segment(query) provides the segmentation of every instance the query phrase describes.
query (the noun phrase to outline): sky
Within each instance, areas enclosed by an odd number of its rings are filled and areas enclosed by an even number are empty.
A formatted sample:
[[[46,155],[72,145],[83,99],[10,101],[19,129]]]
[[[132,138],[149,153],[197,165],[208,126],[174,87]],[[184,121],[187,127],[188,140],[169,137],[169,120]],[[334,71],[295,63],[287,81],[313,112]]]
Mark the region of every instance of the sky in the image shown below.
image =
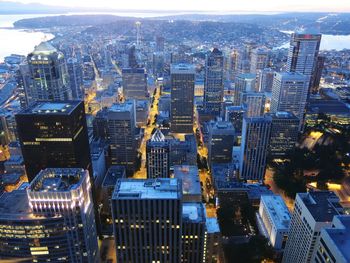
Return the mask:
[[[263,12],[269,11],[274,12],[297,11],[306,11],[345,12],[350,12],[350,0],[4,0],[15,2],[30,3],[34,2],[49,5],[76,7],[95,7],[119,9],[144,10],[176,10],[191,11],[195,10],[202,11],[219,11],[232,12],[236,11]]]

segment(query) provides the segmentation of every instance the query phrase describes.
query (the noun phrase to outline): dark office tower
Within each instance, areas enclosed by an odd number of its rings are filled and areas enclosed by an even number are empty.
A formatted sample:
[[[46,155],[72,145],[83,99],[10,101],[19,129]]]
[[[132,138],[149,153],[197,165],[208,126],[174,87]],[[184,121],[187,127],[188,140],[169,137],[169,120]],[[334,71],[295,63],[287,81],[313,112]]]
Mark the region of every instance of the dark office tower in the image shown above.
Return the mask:
[[[262,92],[246,92],[241,94],[241,105],[245,105],[246,109],[246,117],[258,117],[263,115],[264,114],[265,106],[265,102],[266,98],[264,93]]]
[[[170,149],[169,141],[165,139],[165,137],[160,130],[156,130],[156,132],[152,135],[151,139],[147,141],[146,148],[146,155],[147,177],[150,178],[170,178],[169,172],[170,168]]]
[[[73,99],[81,100],[85,99],[84,98],[83,79],[83,72],[81,63],[75,58],[71,58],[67,59],[67,70],[68,68],[69,81]]]
[[[88,136],[84,107],[84,103],[80,101],[66,101],[62,102],[37,102],[28,108],[21,111],[16,115],[17,128],[28,178],[31,182],[39,171],[48,167],[65,168],[75,167],[89,170],[91,175],[92,173]]]
[[[187,203],[183,203],[182,212],[182,261],[180,262],[193,263],[205,262],[206,237],[206,221],[205,210],[204,205],[200,202],[189,202]]]
[[[176,133],[193,133],[194,106],[194,93],[195,73],[195,69],[193,65],[187,64],[172,64],[171,67],[171,114],[170,118],[171,122],[171,132]]]
[[[129,68],[137,68],[138,66],[138,65],[136,57],[136,49],[134,45],[130,47],[128,51],[128,63]]]
[[[234,128],[236,136],[240,136],[242,132],[243,121],[243,117],[244,117],[246,111],[246,107],[243,105],[241,106],[230,106],[226,108],[225,113],[225,121],[227,122],[231,122]]]
[[[95,263],[99,262],[99,258],[94,209],[92,200],[91,187],[88,171],[76,168],[72,169],[51,169],[41,171],[26,190],[19,190],[3,194],[0,198],[0,261],[23,262],[52,262]]]
[[[242,140],[241,147],[240,170],[240,178],[247,180],[258,180],[260,181],[264,179],[266,164],[266,158],[267,156],[271,130],[272,118],[268,116],[262,117],[243,118],[243,123]]]
[[[176,263],[181,262],[182,248],[181,249],[182,221],[182,194],[181,183],[178,179],[160,178],[158,179],[122,179],[118,180],[112,197],[112,211],[117,262],[130,263],[144,263],[159,262]]]
[[[310,77],[313,73],[315,69],[320,46],[321,38],[321,34],[296,33],[295,33],[293,33],[291,37],[289,52],[288,54],[287,69],[288,72],[297,72],[306,75]]]
[[[28,62],[30,80],[26,79],[25,82],[25,90],[27,102],[28,105],[36,101],[61,101],[71,99],[72,97],[66,65],[63,53],[60,52],[47,42],[42,42],[41,44],[35,47],[34,51],[27,56],[27,64]]]
[[[326,57],[324,56],[318,56],[316,66],[311,79],[311,92],[315,94],[318,93],[320,81],[322,76],[322,72],[324,67]]]
[[[124,68],[122,70],[123,92],[126,99],[146,99],[147,91],[147,75],[144,68]]]
[[[299,73],[289,72],[283,72],[281,73],[275,73],[273,84],[271,104],[271,112],[274,113],[280,111],[284,111],[293,113],[300,121],[300,129],[303,123],[303,118],[306,105],[307,96],[310,78],[307,76]]]
[[[208,54],[207,54],[205,67],[204,84],[204,109],[207,113],[211,113],[219,116],[221,110],[221,106],[223,99],[224,86],[223,79],[223,62],[224,58],[222,52],[215,48]]]
[[[233,104],[236,106],[240,106],[241,104],[241,97],[242,93],[246,92],[250,92],[255,91],[256,79],[256,75],[254,74],[239,74],[236,78],[234,90],[234,99]]]
[[[152,67],[153,69],[153,74],[155,77],[159,77],[163,76],[165,64],[165,54],[162,52],[154,52],[153,55]]]
[[[209,128],[208,156],[208,159],[210,166],[214,163],[228,163],[232,161],[232,149],[234,144],[235,138],[235,131],[232,124],[229,122],[211,122]]]
[[[270,68],[265,68],[267,69],[263,69],[260,75],[259,80],[258,91],[263,92],[272,92],[273,81],[274,75],[275,72]]]
[[[271,133],[270,137],[269,152],[272,158],[281,158],[285,157],[288,152],[294,148],[296,144],[298,139],[299,123],[299,119],[291,113],[287,112],[278,112],[274,114],[271,114],[272,120]]]
[[[161,36],[157,36],[156,39],[156,51],[158,52],[162,52],[164,51],[165,43],[165,38]]]
[[[126,167],[127,174],[130,175],[134,173],[135,167],[136,153],[137,155],[136,146],[135,131],[136,127],[135,106],[133,101],[128,100],[123,103],[119,104],[115,104],[111,106],[108,110],[107,116],[108,124],[108,134],[110,145],[111,163],[114,165],[122,165]]]

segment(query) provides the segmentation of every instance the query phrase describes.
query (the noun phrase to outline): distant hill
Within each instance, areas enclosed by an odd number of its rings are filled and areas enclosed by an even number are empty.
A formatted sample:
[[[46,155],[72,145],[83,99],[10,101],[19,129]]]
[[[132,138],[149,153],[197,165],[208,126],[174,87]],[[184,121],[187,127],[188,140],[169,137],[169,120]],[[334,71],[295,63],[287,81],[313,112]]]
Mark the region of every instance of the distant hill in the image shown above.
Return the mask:
[[[37,3],[25,4],[17,2],[8,2],[4,1],[6,2],[0,2],[0,14],[53,14],[64,13],[72,11],[73,10],[65,7],[50,6]]]

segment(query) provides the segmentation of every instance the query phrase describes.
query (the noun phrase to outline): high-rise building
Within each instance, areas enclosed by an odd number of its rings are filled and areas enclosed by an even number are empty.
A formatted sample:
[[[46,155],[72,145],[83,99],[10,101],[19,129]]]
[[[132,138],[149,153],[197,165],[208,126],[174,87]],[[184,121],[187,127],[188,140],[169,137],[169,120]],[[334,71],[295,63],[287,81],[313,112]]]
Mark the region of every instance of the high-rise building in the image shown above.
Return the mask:
[[[196,165],[197,163],[197,144],[195,136],[192,134],[186,134],[185,136],[185,140],[174,139],[170,140],[170,167],[176,165],[184,165],[182,164],[191,165]]]
[[[47,42],[43,42],[35,47],[34,51],[27,56],[28,70],[24,77],[25,90],[26,100],[28,105],[36,101],[64,101],[72,98],[72,93],[70,88],[69,79],[67,68],[63,53],[60,52],[50,44]],[[27,78],[29,74],[30,79]]]
[[[194,107],[194,97],[195,75],[195,69],[193,65],[187,64],[171,64],[171,112],[170,116],[171,128],[171,132],[176,133],[193,133]]]
[[[76,58],[72,57],[67,59],[67,66],[69,78],[70,88],[72,92],[72,95],[73,99],[79,99],[83,100],[85,95],[83,85],[83,70],[82,65]]]
[[[265,110],[265,102],[266,98],[264,93],[262,92],[245,92],[241,94],[241,106],[242,104],[246,106],[246,117],[258,117],[263,115]]]
[[[235,137],[235,131],[232,124],[229,122],[225,122],[221,121],[219,122],[211,122],[209,125],[209,130],[208,153],[208,159],[210,166],[214,163],[228,163],[232,161],[232,149],[234,145]]]
[[[136,125],[135,108],[134,101],[128,100],[123,103],[117,104],[112,105],[107,112],[108,134],[110,145],[111,163],[114,165],[122,165],[126,167],[127,174],[129,175],[133,173],[135,169],[135,163],[137,151],[136,150],[137,145],[136,144],[135,133],[136,135]]]
[[[237,136],[240,136],[242,132],[243,118],[245,114],[246,110],[245,104],[240,106],[230,106],[226,108],[225,113],[225,121],[227,121],[231,122],[234,128],[235,132]]]
[[[204,82],[204,100],[203,105],[206,112],[214,114],[219,115],[221,110],[221,106],[223,99],[224,88],[223,77],[223,66],[224,58],[222,52],[215,48],[208,54],[207,54],[205,67]]]
[[[295,117],[292,113],[286,112],[276,112],[275,114],[271,114],[272,120],[271,132],[270,139],[269,149],[269,153],[273,158],[277,158],[284,157],[290,150],[294,149],[298,139],[299,123],[299,119]]]
[[[272,90],[274,74],[275,73],[273,69],[269,68],[266,68],[262,70],[259,76],[259,80],[258,91],[263,92],[272,92]]]
[[[146,99],[147,93],[147,75],[144,68],[124,68],[122,70],[123,92],[126,99]]]
[[[207,217],[206,220],[206,228],[207,232],[206,243],[206,252],[205,254],[206,262],[224,263],[225,262],[223,249],[222,244],[222,237],[218,222],[216,217],[212,218]]]
[[[267,67],[269,60],[269,50],[266,48],[260,47],[262,48],[253,49],[251,53],[250,72],[250,73],[257,74],[259,70],[260,71]]]
[[[162,52],[164,51],[165,43],[165,38],[161,36],[157,36],[156,39],[156,51],[158,52]]]
[[[294,32],[291,36],[289,52],[288,54],[287,69],[288,72],[295,72],[300,73],[306,75],[310,77],[313,73],[315,69],[316,64],[320,46],[321,38],[321,34],[296,33],[295,33]]]
[[[317,242],[323,228],[332,226],[332,221],[334,216],[342,212],[342,208],[339,202],[339,199],[335,193],[327,191],[314,191],[316,192],[298,193],[296,196],[294,209],[291,221],[289,234],[284,253],[282,263],[307,263],[311,262],[314,251],[317,249]]]
[[[180,262],[193,263],[206,262],[206,240],[207,236],[206,231],[206,222],[205,209],[204,205],[200,202],[183,203],[182,210],[182,261]]]
[[[243,123],[242,140],[241,147],[240,170],[240,177],[247,180],[263,180],[265,175],[266,161],[271,129],[271,125],[272,121],[271,117],[264,115],[266,116],[260,117],[243,118]]]
[[[128,67],[131,68],[137,68],[138,66],[136,55],[136,49],[134,45],[132,45],[128,50]]]
[[[139,262],[139,263],[162,262],[176,263],[181,262],[182,250],[182,197],[181,183],[178,179],[162,178],[156,179],[122,179],[118,180],[112,197],[112,210],[116,253],[118,262],[132,263]]]
[[[271,104],[271,112],[276,112],[280,111],[289,112],[293,113],[300,121],[300,127],[302,126],[306,103],[310,78],[305,75],[298,73],[290,72],[283,72],[281,73],[275,73],[273,84]]]
[[[262,232],[268,239],[271,245],[275,249],[283,249],[285,246],[289,230],[290,223],[291,217],[288,209],[281,196],[277,195],[262,195],[260,200],[259,211],[259,218],[262,222]]]
[[[18,190],[2,195],[0,199],[0,261],[7,259],[18,262],[26,261],[35,262],[69,262],[80,263],[87,262],[95,263],[99,262],[99,258],[96,227],[92,197],[90,179],[88,171],[80,169],[54,169],[50,168],[40,172],[26,190]]]
[[[241,94],[245,92],[248,92],[255,91],[256,75],[257,74],[253,74],[248,73],[244,74],[240,74],[236,77],[234,91],[234,100],[233,102],[234,106],[240,106],[241,104]]]
[[[349,249],[350,241],[350,216],[334,216],[332,223],[332,227],[322,229],[321,234],[318,240],[313,258],[311,262],[316,263],[320,262],[341,263],[345,263],[350,262],[350,253]]]
[[[90,171],[92,177],[92,169],[86,120],[84,108],[84,103],[81,101],[63,101],[61,102],[38,102],[19,112],[16,116],[17,128],[28,179],[31,182],[39,171],[48,167],[63,168],[70,168],[72,167],[86,169]]]
[[[165,139],[165,137],[158,128],[152,136],[151,139],[147,141],[146,146],[146,155],[147,177],[150,178],[169,178],[170,176],[169,171],[170,173],[170,144],[169,140]]]
[[[182,182],[182,188],[183,196],[182,198],[183,202],[199,203],[202,202],[202,196],[198,167],[195,165],[176,165],[174,166],[173,167],[174,173],[174,178],[176,178]]]
[[[325,56],[319,56],[318,55],[316,64],[315,69],[312,76],[310,86],[311,84],[311,92],[313,93],[317,93],[319,89],[320,82],[322,75],[322,71],[323,71],[326,58]]]

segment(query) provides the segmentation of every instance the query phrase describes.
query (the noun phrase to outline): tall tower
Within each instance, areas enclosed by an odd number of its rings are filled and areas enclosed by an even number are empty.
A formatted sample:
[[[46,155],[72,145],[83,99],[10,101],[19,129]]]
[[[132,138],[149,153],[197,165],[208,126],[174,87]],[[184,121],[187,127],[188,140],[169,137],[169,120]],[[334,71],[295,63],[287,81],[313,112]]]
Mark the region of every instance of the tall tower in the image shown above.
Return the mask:
[[[284,72],[280,73],[275,73],[274,78],[272,91],[271,108],[271,112],[275,113],[279,111],[284,111],[293,113],[300,121],[300,128],[302,127],[304,114],[305,109],[310,78],[308,76],[293,72]]]
[[[123,92],[126,99],[146,99],[147,89],[147,73],[146,73],[144,68],[124,68],[122,70]]]
[[[242,140],[241,147],[240,170],[240,177],[247,180],[258,180],[260,181],[264,179],[266,164],[266,159],[267,155],[270,136],[272,118],[265,115],[264,117],[260,117],[244,118],[243,123]]]
[[[135,137],[136,123],[135,108],[134,101],[128,100],[123,103],[119,104],[115,104],[110,107],[107,112],[108,136],[110,143],[111,157],[111,161],[113,165],[122,165],[126,167],[127,174],[132,174],[135,169],[135,163],[137,151],[136,150],[136,141]]]
[[[254,49],[251,54],[250,73],[256,74],[260,71],[267,67],[269,60],[269,53],[268,49],[264,48],[256,48],[258,49]]]
[[[80,168],[89,170],[92,176],[91,162],[88,135],[83,101],[66,101],[64,102],[38,102],[19,112],[16,116],[17,129],[21,146],[28,179],[30,182],[43,169],[50,167],[63,168]]]
[[[295,263],[300,262],[307,263],[311,262],[313,254],[316,248],[317,241],[321,233],[322,228],[331,227],[333,217],[341,213],[342,207],[339,203],[339,199],[335,193],[327,191],[317,191],[319,192],[299,193],[296,195],[295,204],[290,226],[290,229],[282,261],[284,263]]]
[[[71,91],[72,91],[72,95],[73,99],[81,100],[85,99],[84,98],[83,79],[83,71],[81,63],[76,59],[76,58],[72,57],[68,59],[67,60],[67,66]]]
[[[170,72],[171,74],[171,112],[170,116],[171,124],[171,132],[176,133],[193,133],[194,107],[194,97],[195,75],[195,69],[193,65],[187,64],[172,64]]]
[[[266,98],[264,93],[260,92],[246,92],[241,94],[241,104],[243,104],[246,108],[246,116],[249,117],[258,117],[263,115],[264,114],[265,106],[265,102]]]
[[[111,203],[112,207],[116,253],[118,262],[132,263],[136,262],[140,263],[161,262],[177,263],[181,261],[181,257],[182,251],[181,247],[182,223],[182,194],[181,183],[178,179],[162,178],[156,179],[119,179],[116,184]]]
[[[251,92],[255,91],[256,79],[256,74],[251,74],[248,73],[244,74],[239,74],[236,78],[234,90],[234,102],[233,100],[234,106],[240,106],[241,104],[241,99],[242,93],[247,92]]]
[[[152,135],[151,139],[147,141],[146,148],[146,154],[147,176],[149,178],[170,178],[169,170],[170,172],[170,149],[169,141],[165,139],[165,137],[160,130],[157,129],[155,133]]]
[[[25,91],[27,103],[28,105],[36,101],[58,101],[67,100],[72,98],[72,93],[70,88],[69,79],[67,68],[63,53],[60,52],[50,44],[47,42],[42,42],[41,44],[35,47],[34,51],[27,56],[27,60],[29,71],[30,81],[24,75],[25,81]]]
[[[141,45],[141,23],[142,22],[138,21],[135,23],[136,27],[136,48],[139,49],[140,49]]]
[[[224,58],[222,52],[215,48],[206,57],[205,73],[204,80],[204,110],[209,113],[212,113],[219,116],[221,110],[221,106],[223,99],[224,88],[223,77],[223,62]]]

